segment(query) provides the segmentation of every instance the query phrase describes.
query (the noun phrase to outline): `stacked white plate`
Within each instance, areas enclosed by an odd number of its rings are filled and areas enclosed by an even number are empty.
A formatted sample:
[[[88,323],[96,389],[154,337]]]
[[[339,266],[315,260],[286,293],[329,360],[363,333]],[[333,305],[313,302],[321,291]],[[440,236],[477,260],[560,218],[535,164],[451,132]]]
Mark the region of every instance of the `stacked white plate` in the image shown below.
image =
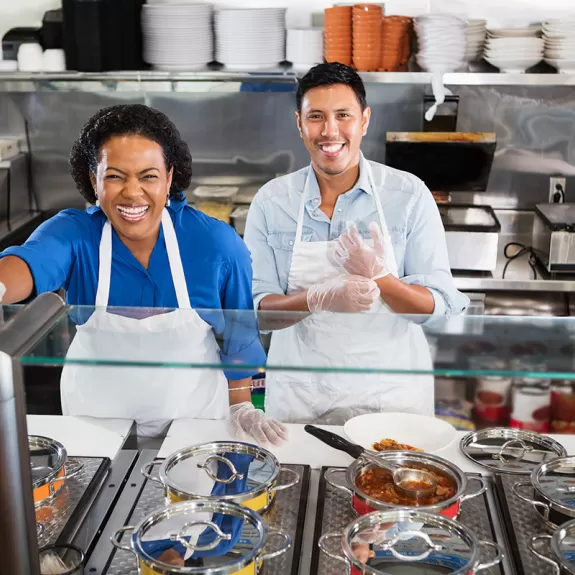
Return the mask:
[[[292,63],[294,68],[306,71],[314,65],[323,61],[323,29],[309,29],[288,29],[287,33],[286,56],[288,61]]]
[[[543,59],[544,43],[543,39],[535,37],[516,37],[511,36],[507,37],[488,38],[485,45],[484,57],[486,61],[506,73],[523,73],[528,69],[536,65]]]
[[[489,29],[487,30],[487,34],[488,38],[510,38],[517,37],[521,38],[532,37],[541,37],[541,26],[536,25],[524,28],[511,28]]]
[[[415,18],[415,29],[417,34],[419,50],[416,56],[417,62],[421,68],[433,73],[445,73],[457,70],[463,63],[467,47],[466,26],[465,22],[453,16],[440,14],[430,14]]]
[[[545,61],[549,64],[557,69],[560,73],[575,73],[575,21],[549,20],[543,23],[543,35],[545,46]]]
[[[486,20],[469,20],[467,23],[466,33],[467,43],[465,56],[465,60],[469,62],[480,60],[482,56],[486,37]]]
[[[143,5],[141,17],[143,38],[143,59],[156,69],[172,71],[187,71],[205,68],[207,64],[213,60],[213,37],[212,18],[213,10],[212,5],[187,2],[183,0],[176,2],[160,2],[156,1]]]
[[[216,60],[232,70],[249,71],[276,67],[280,62],[285,61],[285,8],[253,8],[249,9],[233,8],[221,8],[216,11],[215,18],[216,46]]]

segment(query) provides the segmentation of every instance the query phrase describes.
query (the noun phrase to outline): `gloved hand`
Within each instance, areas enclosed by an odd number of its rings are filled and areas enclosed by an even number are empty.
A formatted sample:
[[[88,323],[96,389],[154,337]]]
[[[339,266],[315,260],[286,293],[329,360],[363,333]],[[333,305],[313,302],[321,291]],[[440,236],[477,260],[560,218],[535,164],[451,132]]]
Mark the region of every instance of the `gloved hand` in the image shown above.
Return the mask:
[[[255,408],[251,402],[247,401],[230,406],[230,419],[233,433],[236,437],[241,438],[246,434],[251,436],[259,442],[264,444],[269,442],[274,445],[280,445],[289,438],[287,428],[280,423],[272,419],[267,418],[262,410]]]
[[[373,248],[364,241],[354,223],[350,221],[346,231],[339,238],[335,250],[335,255],[337,262],[351,274],[363,276],[374,280],[385,276],[390,273],[385,264],[384,253],[384,240],[383,235],[378,225],[374,222],[371,223],[369,228],[374,244]]]
[[[321,284],[317,284],[310,287],[307,294],[308,309],[312,312],[324,311],[339,312],[364,312],[369,310],[380,295],[379,288],[375,282],[365,277],[349,275],[331,279]]]

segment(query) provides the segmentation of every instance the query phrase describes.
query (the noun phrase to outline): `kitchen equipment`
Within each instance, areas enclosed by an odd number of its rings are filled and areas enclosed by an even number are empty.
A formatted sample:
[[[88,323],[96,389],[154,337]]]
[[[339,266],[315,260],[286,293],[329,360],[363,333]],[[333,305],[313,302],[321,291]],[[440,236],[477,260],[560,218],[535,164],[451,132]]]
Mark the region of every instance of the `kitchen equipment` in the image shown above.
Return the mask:
[[[551,529],[556,529],[558,525],[575,518],[575,457],[563,457],[541,464],[533,470],[528,481],[516,483],[513,487],[514,494],[522,500],[532,505],[536,509],[545,525]],[[529,492],[535,493],[532,497],[525,494],[526,487]]]
[[[553,535],[543,534],[534,536],[529,547],[531,552],[552,567],[550,573],[557,575],[575,575],[575,519],[560,526]],[[552,558],[550,558],[540,552],[535,546],[542,541],[549,541],[552,554]]]
[[[453,519],[458,517],[463,502],[476,497],[485,492],[487,488],[484,478],[474,477],[470,479],[479,483],[481,488],[471,493],[466,493],[468,480],[464,473],[456,466],[446,460],[433,455],[414,452],[388,451],[378,453],[378,460],[398,465],[423,468],[436,473],[448,479],[453,486],[455,491],[453,496],[439,503],[430,505],[417,505],[418,509],[432,513],[437,513]],[[333,469],[326,472],[326,481],[334,487],[349,494],[351,498],[351,502],[354,510],[361,515],[375,511],[402,508],[402,506],[389,503],[371,497],[362,491],[357,485],[358,479],[366,472],[373,468],[373,464],[362,459],[358,459],[346,469]],[[338,475],[343,477],[339,480],[335,479]]]
[[[479,541],[474,533],[463,525],[445,517],[420,511],[405,510],[381,511],[362,516],[345,527],[341,533],[326,533],[319,539],[319,547],[328,556],[346,565],[346,573],[356,575],[367,573],[374,575],[392,573],[404,566],[413,575],[428,573],[435,568],[440,572],[461,575],[474,574],[499,564],[503,556],[503,550],[498,544],[488,541]],[[333,553],[328,545],[329,539],[339,539],[341,547],[340,553]],[[496,554],[494,558],[490,557],[494,549]]]
[[[38,43],[23,43],[19,45],[17,57],[18,70],[22,72],[38,72],[43,70],[43,51],[42,46]]]
[[[467,434],[460,440],[460,449],[464,455],[475,463],[492,471],[513,474],[530,474],[540,463],[550,461],[557,458],[566,456],[567,452],[563,446],[551,438],[537,433],[518,429],[500,428],[489,428]]]
[[[56,10],[50,10],[45,13],[42,20],[42,24],[41,35],[43,48],[46,50],[57,49],[63,49],[64,45],[64,18],[62,9],[58,9]]]
[[[0,160],[0,173],[4,173],[5,177],[0,179],[0,194],[0,221],[7,221],[9,227],[19,219],[30,215],[32,210],[28,171],[28,163],[29,159],[27,153],[19,153],[7,159]]]
[[[5,33],[2,39],[2,44],[3,60],[17,60],[17,56],[19,48],[22,43],[42,43],[41,31],[39,28],[27,27],[23,28],[12,28]]]
[[[433,417],[414,414],[389,412],[391,413],[376,413],[360,415],[347,421],[344,426],[344,432],[350,440],[368,450],[373,450],[373,444],[384,439],[392,439],[400,443],[409,445],[428,453],[441,450],[449,446],[456,437],[456,429],[448,423]]]
[[[58,493],[63,486],[65,479],[69,479],[79,474],[83,467],[81,463],[75,460],[68,460],[66,450],[62,444],[50,438],[39,436],[29,435],[28,439],[35,505],[37,506],[45,504]]]
[[[245,207],[236,207],[231,215],[231,220],[234,228],[239,235],[242,236],[244,235],[249,208]]]
[[[206,501],[215,500],[232,501],[261,513],[267,510],[273,501],[277,492],[291,488],[299,482],[300,478],[296,472],[281,467],[276,457],[270,452],[258,446],[239,442],[214,442],[184,448],[172,454],[164,460],[154,460],[144,466],[142,472],[145,477],[163,486],[165,492],[166,504],[189,500],[201,499]],[[292,476],[288,482],[281,483],[278,476],[283,472]],[[157,464],[161,464],[158,477],[151,476],[151,471]]]
[[[233,201],[239,190],[237,186],[213,186],[206,185],[197,187],[192,191],[192,196],[196,209],[210,216],[230,224],[231,216],[233,209]]]
[[[111,539],[113,545],[136,556],[140,572],[144,574],[161,573],[165,575],[180,574],[199,574],[208,572],[212,575],[226,575],[234,573],[238,575],[255,575],[260,573],[263,562],[286,552],[291,544],[290,536],[281,531],[269,529],[254,511],[231,502],[198,500],[184,502],[156,510],[147,516],[136,526],[127,526],[117,530]],[[174,567],[160,559],[161,551],[172,550],[186,558],[202,559],[202,566]],[[281,546],[274,551],[263,552],[271,537],[279,536],[284,540]],[[132,532],[129,545],[120,542],[120,536],[125,532]]]
[[[49,545],[44,547],[39,550],[40,560],[40,575],[84,575],[84,569],[85,553],[79,548],[70,544],[59,544],[57,545]]]
[[[562,204],[536,204],[535,209],[532,243],[537,259],[548,273],[575,273],[575,223],[575,203],[564,203]]]
[[[492,133],[438,132],[388,132],[386,138],[386,165],[409,172],[421,178],[434,195],[448,203],[438,205],[445,229],[450,265],[452,269],[491,272],[496,268],[498,245],[498,236],[501,226],[491,206],[450,203],[452,194],[463,192],[477,193],[486,191],[496,147],[496,135]]]
[[[335,434],[312,425],[305,425],[305,431],[331,447],[345,452],[356,459],[364,458],[373,466],[388,470],[392,475],[395,490],[403,497],[415,500],[433,495],[437,489],[437,480],[429,473],[424,470],[413,469],[402,466],[371,453],[359,445],[354,444]],[[418,488],[409,487],[413,483],[421,484]]]

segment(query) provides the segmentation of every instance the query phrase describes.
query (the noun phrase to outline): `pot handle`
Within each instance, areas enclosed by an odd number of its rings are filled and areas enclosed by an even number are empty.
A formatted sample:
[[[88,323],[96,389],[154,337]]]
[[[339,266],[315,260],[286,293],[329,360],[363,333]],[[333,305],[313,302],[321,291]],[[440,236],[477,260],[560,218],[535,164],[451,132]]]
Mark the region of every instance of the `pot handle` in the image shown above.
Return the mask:
[[[282,468],[280,473],[286,473],[292,475],[292,479],[285,483],[279,484],[281,485],[277,485],[272,489],[276,492],[285,490],[295,486],[299,483],[300,479],[300,475],[295,471],[291,469],[287,468]]]
[[[333,533],[328,533],[321,536],[318,542],[318,545],[320,549],[324,554],[333,559],[341,562],[347,565],[349,564],[348,560],[344,557],[340,555],[333,553],[327,548],[326,543],[329,539],[337,538],[341,540],[341,534]]]
[[[275,551],[264,553],[259,556],[259,560],[263,561],[271,559],[281,555],[290,549],[291,545],[291,538],[288,534],[283,531],[274,529],[269,529],[269,536],[275,536],[282,537],[284,540],[281,547]]]
[[[152,476],[152,471],[155,466],[161,463],[164,460],[158,459],[153,459],[153,460],[143,465],[141,472],[143,476],[147,479],[151,481],[159,484],[163,486],[163,484],[159,477]]]
[[[64,467],[65,473],[64,477],[57,477],[51,480],[50,483],[55,483],[61,481],[65,478],[67,479],[72,478],[78,475],[82,471],[84,467],[84,463],[74,459],[69,459],[65,462]]]
[[[325,481],[331,486],[339,490],[343,491],[352,496],[354,495],[353,491],[346,486],[336,482],[332,479],[332,475],[339,474],[345,474],[346,472],[345,470],[334,468],[327,470],[324,475]]]
[[[495,557],[487,562],[481,563],[474,569],[473,573],[475,573],[489,569],[501,563],[501,562],[504,557],[504,552],[502,547],[498,544],[493,542],[487,541],[479,541],[478,545],[482,551],[486,548],[491,548],[495,550]]]
[[[130,552],[130,553],[135,554],[134,550],[129,546],[120,544],[119,536],[128,531],[134,531],[135,526],[126,526],[118,529],[110,538],[112,545],[118,549]]]
[[[469,482],[476,481],[480,483],[481,487],[476,491],[472,493],[468,494],[464,494],[460,499],[460,504],[467,500],[475,498],[481,495],[487,491],[488,487],[485,477],[470,477],[468,480]]]
[[[553,566],[554,571],[554,575],[560,575],[561,571],[560,566],[557,562],[550,558],[545,556],[535,549],[535,543],[542,540],[552,540],[552,535],[543,534],[541,535],[533,536],[527,545],[529,550],[536,556],[540,559],[548,564]]]
[[[514,494],[521,500],[534,506],[543,509],[543,515],[546,520],[550,519],[549,518],[550,509],[549,505],[543,502],[532,499],[520,492],[519,490],[523,488],[528,487],[532,489],[532,486],[530,482],[520,482],[512,485],[512,490]]]

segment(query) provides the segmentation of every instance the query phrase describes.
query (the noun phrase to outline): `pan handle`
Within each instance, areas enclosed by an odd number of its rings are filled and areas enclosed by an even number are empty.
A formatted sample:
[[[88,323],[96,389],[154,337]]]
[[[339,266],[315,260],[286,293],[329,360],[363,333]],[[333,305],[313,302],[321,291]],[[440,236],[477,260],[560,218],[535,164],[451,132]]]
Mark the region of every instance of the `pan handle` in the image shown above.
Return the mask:
[[[142,475],[147,479],[159,484],[163,486],[163,484],[159,477],[152,476],[152,471],[155,466],[160,464],[164,461],[160,459],[152,459],[154,460],[148,462],[148,463],[144,464],[141,470]]]
[[[131,531],[133,532],[135,528],[134,526],[126,526],[119,529],[109,538],[113,546],[119,549],[130,552],[131,554],[135,555],[134,550],[130,546],[124,545],[120,542],[120,537],[124,532]]]
[[[328,540],[336,538],[340,540],[342,538],[341,534],[333,533],[328,533],[323,535],[322,535],[318,542],[318,546],[320,547],[321,551],[329,557],[336,560],[348,565],[348,560],[344,557],[340,555],[337,555],[328,549],[326,543]]]
[[[303,428],[306,432],[315,437],[327,445],[333,448],[347,453],[356,460],[358,458],[364,453],[365,449],[359,445],[353,444],[342,437],[329,431],[308,424]]]
[[[550,510],[550,506],[543,502],[535,500],[527,496],[520,492],[520,489],[527,487],[533,489],[533,488],[530,482],[519,482],[512,485],[512,490],[515,495],[520,499],[525,502],[530,504],[537,508],[538,507],[543,510],[543,516],[547,521],[549,518]]]
[[[561,571],[559,564],[552,559],[541,554],[535,547],[535,543],[542,540],[552,540],[552,535],[544,534],[541,535],[533,536],[527,545],[529,550],[536,556],[540,559],[548,564],[553,566],[553,570],[554,575],[560,575]]]
[[[491,568],[501,563],[501,562],[504,557],[504,553],[503,549],[499,544],[489,541],[480,541],[479,544],[480,548],[484,551],[485,549],[490,548],[495,551],[495,556],[491,559],[485,562],[480,563],[475,569],[473,573],[477,573]]]
[[[345,492],[352,496],[354,495],[353,491],[346,486],[342,485],[343,484],[338,483],[332,479],[332,475],[341,474],[345,474],[346,472],[345,470],[334,468],[327,470],[324,475],[325,481],[331,486],[337,489]]]
[[[477,490],[475,492],[463,495],[460,499],[460,503],[474,498],[481,495],[487,491],[488,487],[485,477],[471,477],[468,481],[475,481],[480,484],[480,488]]]

